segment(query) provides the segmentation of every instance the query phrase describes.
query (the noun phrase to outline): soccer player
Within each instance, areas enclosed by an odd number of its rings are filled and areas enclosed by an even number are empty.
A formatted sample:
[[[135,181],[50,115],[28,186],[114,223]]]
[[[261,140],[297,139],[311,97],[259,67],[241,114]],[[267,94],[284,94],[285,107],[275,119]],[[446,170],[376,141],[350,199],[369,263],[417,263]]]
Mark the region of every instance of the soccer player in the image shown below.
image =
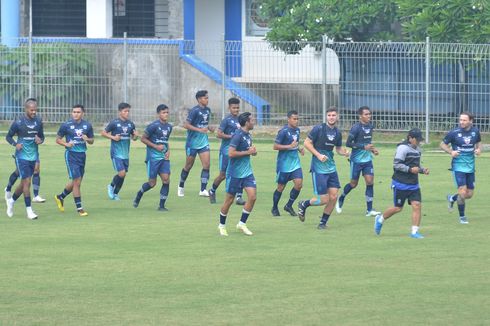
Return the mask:
[[[429,175],[429,169],[422,167],[420,163],[421,157],[420,142],[423,140],[422,133],[417,127],[408,132],[406,140],[399,144],[397,147],[393,165],[394,173],[392,177],[392,185],[394,200],[394,206],[385,210],[383,214],[380,214],[375,217],[374,228],[375,233],[379,235],[384,222],[393,215],[402,211],[406,199],[412,207],[412,227],[410,237],[420,239],[425,237],[419,233],[419,229],[421,220],[421,193],[418,180],[418,174]]]
[[[148,125],[145,130],[141,140],[147,147],[147,151],[146,160],[148,176],[148,182],[144,183],[138,192],[133,202],[133,206],[137,208],[144,193],[156,186],[157,175],[161,177],[162,185],[160,192],[160,201],[158,211],[169,211],[165,206],[169,191],[170,173],[170,162],[169,138],[172,131],[172,125],[168,123],[169,109],[165,104],[159,104],[156,109],[158,119]]]
[[[226,170],[229,163],[228,150],[231,138],[237,129],[240,129],[240,125],[238,122],[240,100],[237,98],[230,98],[228,101],[228,107],[230,114],[223,119],[217,131],[217,138],[221,138],[221,145],[219,153],[219,166],[220,172],[213,182],[212,187],[209,191],[209,199],[212,204],[216,203],[216,193],[217,189],[221,183],[226,177]],[[245,202],[242,198],[242,191],[236,193],[236,204],[244,206]]]
[[[474,116],[468,112],[462,112],[459,117],[459,127],[447,133],[440,145],[441,148],[452,157],[451,169],[457,188],[457,193],[453,195],[447,195],[448,205],[449,210],[451,211],[455,202],[457,202],[459,213],[460,224],[469,224],[468,220],[465,214],[465,201],[473,196],[475,185],[475,155],[480,155],[481,151],[481,137],[478,128],[473,126]]]
[[[298,128],[299,116],[297,111],[293,110],[287,113],[288,122],[278,133],[276,137],[273,149],[278,151],[276,167],[276,176],[277,188],[274,192],[273,197],[273,206],[271,211],[273,216],[280,216],[278,204],[282,194],[288,181],[292,180],[294,185],[290,192],[290,197],[283,209],[293,216],[297,216],[292,206],[299,194],[302,188],[303,176],[300,160],[298,152],[304,155],[304,149],[299,147],[300,133],[300,129]]]
[[[66,185],[63,191],[59,194],[54,196],[58,209],[64,213],[64,200],[72,191],[77,210],[80,216],[86,216],[89,214],[83,209],[81,197],[81,183],[85,172],[85,168],[87,144],[93,145],[94,141],[94,135],[92,125],[87,121],[83,119],[85,111],[84,105],[77,104],[72,107],[72,118],[61,125],[57,133],[56,139],[56,143],[65,147],[65,160],[70,181]]]
[[[201,179],[201,189],[198,196],[209,197],[209,194],[206,188],[209,180],[210,158],[210,153],[209,142],[207,132],[214,132],[215,128],[208,125],[211,112],[210,108],[207,107],[209,100],[207,90],[201,90],[196,93],[196,98],[198,105],[191,109],[184,124],[184,128],[187,129],[186,154],[186,160],[185,165],[181,172],[180,180],[178,188],[178,197],[184,197],[184,185],[190,171],[195,161],[196,155],[199,155],[202,164]]]
[[[43,203],[46,201],[43,197],[39,195],[40,183],[40,161],[38,156],[34,169],[34,172],[32,176],[32,183],[34,198],[32,198],[32,202],[37,203]],[[17,169],[10,175],[8,183],[5,189],[5,200],[12,198],[11,190],[13,186],[19,177],[19,172]],[[13,157],[15,158],[15,154]]]
[[[107,187],[109,199],[114,200],[120,200],[118,195],[128,171],[129,163],[130,139],[136,140],[138,139],[138,135],[135,124],[129,119],[129,111],[131,107],[128,103],[120,103],[118,106],[118,118],[111,121],[101,133],[102,136],[111,139],[111,147],[110,154],[114,169],[117,173],[113,178],[111,183]]]
[[[8,217],[13,217],[14,213],[14,205],[16,200],[23,194],[27,214],[27,218],[32,220],[37,219],[38,215],[33,210],[31,206],[31,196],[30,191],[31,179],[34,173],[35,166],[39,156],[38,145],[44,142],[43,122],[37,115],[37,103],[35,99],[28,99],[24,104],[25,114],[21,117],[12,123],[6,137],[7,142],[11,145],[15,147],[15,157],[16,165],[21,181],[10,198],[6,199]],[[13,136],[18,136],[15,141]]]
[[[335,147],[337,154],[347,157],[349,156],[349,151],[342,147],[342,135],[336,126],[338,119],[337,107],[330,107],[326,113],[327,122],[314,127],[305,140],[304,145],[307,150],[312,153],[312,158],[310,171],[312,174],[314,192],[316,196],[309,200],[301,201],[298,204],[298,213],[299,219],[303,222],[305,219],[306,209],[310,206],[325,206],[321,220],[317,228],[323,230],[327,228],[327,223],[333,209],[334,209],[340,185],[335,163],[333,150]]]
[[[378,155],[379,153],[372,143],[372,134],[374,127],[371,122],[371,118],[372,114],[370,108],[364,105],[358,109],[359,122],[353,125],[349,133],[346,143],[346,147],[352,148],[352,152],[350,156],[350,182],[344,186],[343,191],[336,204],[336,210],[340,215],[346,197],[352,189],[356,188],[362,171],[366,186],[365,194],[367,210],[366,211],[366,217],[375,216],[381,213],[373,210],[373,204],[374,188],[373,184],[374,180],[374,171],[372,159],[372,155]]]
[[[256,182],[254,177],[250,160],[250,156],[257,156],[257,149],[253,146],[251,136],[249,132],[254,128],[254,118],[250,112],[246,112],[239,115],[238,120],[241,128],[237,130],[230,141],[228,154],[230,159],[228,168],[226,172],[226,193],[224,202],[220,212],[220,221],[218,229],[221,236],[228,236],[225,225],[230,206],[232,205],[236,193],[244,189],[247,194],[247,201],[243,208],[241,218],[236,228],[245,234],[249,236],[253,235],[246,225],[247,220],[253,208],[256,198]]]

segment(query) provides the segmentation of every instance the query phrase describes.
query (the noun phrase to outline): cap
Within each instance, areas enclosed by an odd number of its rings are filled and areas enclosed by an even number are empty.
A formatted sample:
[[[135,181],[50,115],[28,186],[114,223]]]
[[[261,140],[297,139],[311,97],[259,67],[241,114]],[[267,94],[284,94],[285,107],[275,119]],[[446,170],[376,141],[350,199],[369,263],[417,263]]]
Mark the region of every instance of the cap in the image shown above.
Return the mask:
[[[420,141],[424,140],[421,130],[417,128],[412,128],[408,133],[408,135],[409,137],[417,139],[419,141]]]

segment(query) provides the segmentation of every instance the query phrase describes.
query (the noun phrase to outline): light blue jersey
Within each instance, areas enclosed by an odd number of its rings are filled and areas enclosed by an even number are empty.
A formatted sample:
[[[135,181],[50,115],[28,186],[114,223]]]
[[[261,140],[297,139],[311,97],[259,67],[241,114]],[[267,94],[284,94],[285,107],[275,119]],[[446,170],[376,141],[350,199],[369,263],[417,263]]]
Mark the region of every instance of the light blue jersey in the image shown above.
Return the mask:
[[[114,136],[120,135],[120,140],[118,141],[111,140],[111,147],[110,151],[111,155],[111,158],[129,159],[130,145],[131,136],[133,135],[136,127],[132,121],[128,120],[124,120],[117,118],[109,123],[104,130]]]
[[[451,131],[444,137],[443,142],[448,145],[451,144],[452,150],[455,151],[459,151],[460,155],[452,159],[452,170],[456,172],[471,173],[475,172],[475,156],[474,152],[478,143],[481,142],[481,138],[479,130],[475,127],[472,127],[467,130],[461,128],[457,128]]]
[[[208,107],[196,106],[190,110],[187,118],[187,122],[193,126],[199,128],[208,128],[211,111]],[[187,130],[187,135],[186,148],[195,149],[200,149],[205,147],[209,145],[208,137],[207,133],[203,133],[191,130]]]
[[[94,138],[94,135],[92,125],[87,121],[82,119],[78,122],[72,119],[71,119],[61,125],[57,134],[59,138],[66,137],[66,142],[70,142],[75,145],[66,149],[66,151],[73,152],[86,152],[87,148],[86,143],[82,136],[85,135],[89,138]]]
[[[147,126],[144,132],[152,143],[159,145],[163,144],[164,146],[163,151],[159,151],[153,148],[154,147],[147,146],[147,152],[146,161],[164,160],[169,147],[168,146],[168,141],[173,128],[171,124],[167,123],[163,123],[158,119]]]
[[[245,178],[253,173],[250,160],[250,154],[245,156],[231,158],[226,173],[227,177],[240,178]],[[230,142],[229,147],[232,147],[236,149],[236,151],[246,151],[252,146],[252,142],[251,135],[247,132],[239,128],[235,133]]]
[[[36,116],[32,119],[30,119],[25,115],[13,122],[7,134],[6,139],[11,145],[22,144],[22,150],[15,150],[15,156],[16,158],[28,161],[35,161],[39,158],[38,149],[38,145],[35,141],[35,136],[39,137],[44,142],[43,124],[40,118]],[[12,139],[16,134],[17,140]]]
[[[346,146],[352,148],[352,152],[350,156],[351,162],[356,163],[364,163],[372,161],[372,152],[363,148],[372,142],[372,133],[374,128],[371,123],[365,124],[359,123],[354,124],[349,133],[348,138],[346,142]]]
[[[298,147],[296,147],[291,149],[278,151],[276,167],[276,172],[288,173],[301,168],[300,159],[298,153]],[[299,142],[300,138],[300,128],[291,128],[286,124],[278,133],[274,142],[280,145],[290,145],[294,141]]]
[[[228,116],[223,119],[219,127],[219,131],[220,130],[226,135],[233,135],[236,131],[236,130],[240,129],[240,125],[238,122],[238,117],[230,114]],[[222,139],[221,141],[221,145],[220,150],[223,155],[228,155],[228,149],[231,139],[232,138],[228,139]]]
[[[322,154],[327,156],[328,158],[326,162],[322,162],[316,158],[316,156],[312,155],[312,159],[310,171],[321,174],[327,174],[336,172],[336,165],[335,165],[333,149],[342,145],[342,136],[339,130],[335,127],[331,128],[324,123],[314,127],[308,136],[308,137],[312,142],[315,149]]]

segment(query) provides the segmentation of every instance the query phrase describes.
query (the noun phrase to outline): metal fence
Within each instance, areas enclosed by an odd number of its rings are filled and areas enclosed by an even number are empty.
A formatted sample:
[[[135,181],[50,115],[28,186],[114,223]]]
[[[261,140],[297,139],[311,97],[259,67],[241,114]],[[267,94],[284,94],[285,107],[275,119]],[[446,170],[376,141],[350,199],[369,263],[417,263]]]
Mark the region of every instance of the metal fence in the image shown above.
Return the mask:
[[[226,111],[226,100],[233,95],[242,98],[243,108],[255,112],[260,124],[276,126],[284,124],[286,112],[292,109],[300,111],[303,126],[322,122],[327,106],[336,105],[341,113],[341,126],[347,128],[357,120],[356,108],[365,105],[372,107],[377,128],[387,130],[406,130],[415,126],[432,131],[443,131],[453,127],[460,112],[467,110],[476,114],[476,125],[484,132],[490,132],[490,45],[422,43],[337,43],[329,41],[314,43],[296,43],[278,42],[270,44],[265,41],[238,41],[209,40],[202,42],[175,40],[143,39],[28,38],[17,39],[13,47],[0,46],[0,120],[11,120],[21,112],[24,99],[31,96],[38,97],[41,114],[45,121],[57,123],[67,120],[72,104],[81,103],[87,107],[87,115],[92,122],[103,124],[114,117],[118,102],[126,101],[132,105],[132,119],[139,123],[145,123],[155,118],[154,110],[158,104],[165,103],[172,108],[171,119],[178,124],[183,120],[187,109],[195,105],[194,93],[200,89],[208,89],[210,93],[210,107],[214,110],[213,122],[218,122]]]

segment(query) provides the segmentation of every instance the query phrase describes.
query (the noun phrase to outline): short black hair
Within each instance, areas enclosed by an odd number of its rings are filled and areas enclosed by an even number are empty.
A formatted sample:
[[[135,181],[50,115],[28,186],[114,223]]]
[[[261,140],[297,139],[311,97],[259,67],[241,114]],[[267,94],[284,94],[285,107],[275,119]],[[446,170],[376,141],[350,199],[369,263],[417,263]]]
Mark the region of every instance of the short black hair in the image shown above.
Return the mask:
[[[326,113],[333,112],[339,113],[338,112],[337,107],[335,106],[331,106],[327,109]]]
[[[85,109],[83,105],[81,104],[76,104],[72,106],[72,109],[79,108],[83,111],[81,112],[85,112]]]
[[[167,110],[169,109],[167,105],[163,104],[161,104],[157,106],[156,111],[158,113],[160,113],[160,111]]]
[[[245,113],[241,113],[238,117],[238,121],[241,127],[242,125],[242,127],[250,120],[250,116],[253,114],[249,112],[243,112]]]
[[[468,117],[471,122],[474,120],[474,115],[468,111],[464,111],[460,113],[460,116],[463,115],[469,116]]]
[[[236,104],[240,104],[240,100],[238,98],[234,97],[230,98],[228,101],[228,105]]]
[[[288,119],[289,118],[293,115],[298,115],[298,111],[294,110],[290,110],[287,114]]]
[[[206,90],[198,90],[200,91],[196,92],[196,96],[195,94],[196,100],[200,98],[208,95],[208,91]]]
[[[367,106],[361,106],[357,111],[357,112],[359,116],[363,114],[364,110],[369,110],[367,111],[371,112],[371,109]]]
[[[27,98],[24,103],[26,106],[29,102],[33,102],[37,103],[37,99],[32,97],[31,98]]]
[[[122,111],[122,110],[127,108],[129,109],[131,108],[130,104],[123,102],[119,104],[118,107],[118,111]]]

